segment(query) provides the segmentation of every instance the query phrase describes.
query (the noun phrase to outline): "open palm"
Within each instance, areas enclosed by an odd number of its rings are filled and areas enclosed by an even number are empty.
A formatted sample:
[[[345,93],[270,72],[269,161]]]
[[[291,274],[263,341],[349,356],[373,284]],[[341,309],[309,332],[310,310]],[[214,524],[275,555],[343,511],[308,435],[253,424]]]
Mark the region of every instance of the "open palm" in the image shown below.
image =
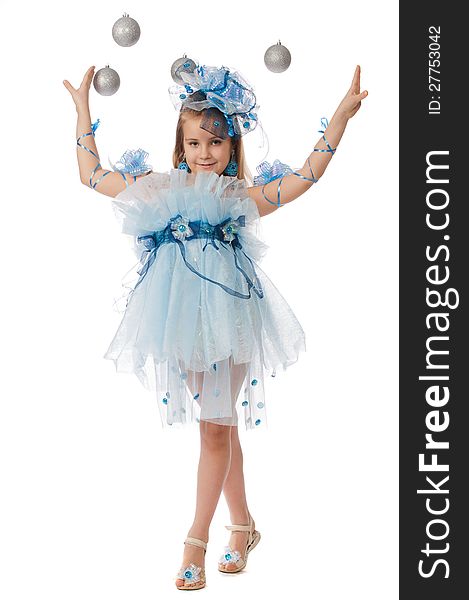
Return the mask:
[[[361,70],[359,65],[357,65],[353,78],[352,83],[344,98],[337,109],[344,114],[348,119],[354,116],[361,106],[361,102],[369,93],[365,90],[360,93],[360,74]]]
[[[93,78],[95,66],[91,66],[86,72],[81,83],[80,87],[76,89],[70,84],[68,80],[64,80],[63,83],[66,88],[70,93],[75,104],[77,108],[80,106],[87,105],[89,100],[89,91],[91,83]]]

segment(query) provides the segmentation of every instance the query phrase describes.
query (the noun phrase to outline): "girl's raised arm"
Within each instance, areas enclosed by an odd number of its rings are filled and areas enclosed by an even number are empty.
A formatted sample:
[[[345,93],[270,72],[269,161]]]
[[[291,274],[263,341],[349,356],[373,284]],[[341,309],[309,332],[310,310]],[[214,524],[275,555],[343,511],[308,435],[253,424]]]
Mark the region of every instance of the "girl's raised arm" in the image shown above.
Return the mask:
[[[64,85],[70,93],[75,104],[77,112],[77,126],[76,130],[77,142],[77,157],[81,182],[86,185],[105,195],[114,197],[135,180],[146,175],[135,176],[125,173],[115,172],[101,167],[99,155],[94,137],[94,132],[99,121],[92,126],[89,107],[89,91],[94,72],[94,65],[86,71],[80,88],[76,89],[66,80],[63,81]]]
[[[360,108],[361,102],[368,94],[367,90],[360,93],[360,67],[357,65],[351,86],[336,110],[330,122],[324,130],[323,134],[301,169],[291,174],[273,180],[268,183],[248,188],[249,195],[257,204],[260,216],[267,215],[283,205],[292,201],[308,190],[312,184],[317,182],[326,169],[341,139],[348,121]]]

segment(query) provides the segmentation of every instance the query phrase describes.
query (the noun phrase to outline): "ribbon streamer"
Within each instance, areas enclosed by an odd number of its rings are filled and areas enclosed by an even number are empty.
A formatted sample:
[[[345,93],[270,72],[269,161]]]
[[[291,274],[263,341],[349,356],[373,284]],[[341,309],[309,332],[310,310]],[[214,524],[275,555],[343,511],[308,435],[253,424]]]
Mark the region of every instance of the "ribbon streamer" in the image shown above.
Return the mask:
[[[314,176],[310,162],[310,156],[307,160],[312,177],[305,176],[296,171],[292,170],[289,166],[282,163],[276,159],[271,167],[268,162],[263,162],[257,166],[259,175],[254,178],[254,185],[264,185],[261,190],[265,200],[278,207],[283,207],[286,203],[281,204],[280,197],[280,188],[285,176],[291,174],[311,182],[315,183],[319,180]],[[313,152],[321,152],[334,154],[337,148],[333,149],[330,145],[325,136],[325,131],[329,124],[327,117],[321,117],[321,126],[323,129],[318,132],[323,134],[323,139],[328,149],[313,148]],[[277,188],[277,202],[272,202],[266,195],[264,191],[265,185],[277,179],[280,179]]]

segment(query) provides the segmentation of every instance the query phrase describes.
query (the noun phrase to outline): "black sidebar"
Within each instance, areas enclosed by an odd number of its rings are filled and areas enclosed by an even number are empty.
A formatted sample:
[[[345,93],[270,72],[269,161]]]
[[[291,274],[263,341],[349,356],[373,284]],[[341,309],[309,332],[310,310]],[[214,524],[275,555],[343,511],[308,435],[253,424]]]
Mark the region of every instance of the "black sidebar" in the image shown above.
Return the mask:
[[[469,167],[468,132],[469,110],[468,59],[469,27],[462,15],[462,3],[428,1],[421,4],[400,3],[400,311],[400,597],[404,600],[458,600],[469,597],[469,548],[468,523],[469,501],[469,391],[469,326],[468,294],[469,262]]]

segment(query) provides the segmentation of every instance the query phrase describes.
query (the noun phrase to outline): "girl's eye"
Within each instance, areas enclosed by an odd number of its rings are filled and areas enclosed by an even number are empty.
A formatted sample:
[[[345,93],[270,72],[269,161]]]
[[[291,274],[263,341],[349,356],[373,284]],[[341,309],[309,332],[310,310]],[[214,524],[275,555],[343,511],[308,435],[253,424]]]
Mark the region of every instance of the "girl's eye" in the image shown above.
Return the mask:
[[[221,144],[221,140],[212,140],[212,143],[217,144]],[[190,146],[195,145],[199,144],[197,143],[199,142],[189,142],[189,144]]]

